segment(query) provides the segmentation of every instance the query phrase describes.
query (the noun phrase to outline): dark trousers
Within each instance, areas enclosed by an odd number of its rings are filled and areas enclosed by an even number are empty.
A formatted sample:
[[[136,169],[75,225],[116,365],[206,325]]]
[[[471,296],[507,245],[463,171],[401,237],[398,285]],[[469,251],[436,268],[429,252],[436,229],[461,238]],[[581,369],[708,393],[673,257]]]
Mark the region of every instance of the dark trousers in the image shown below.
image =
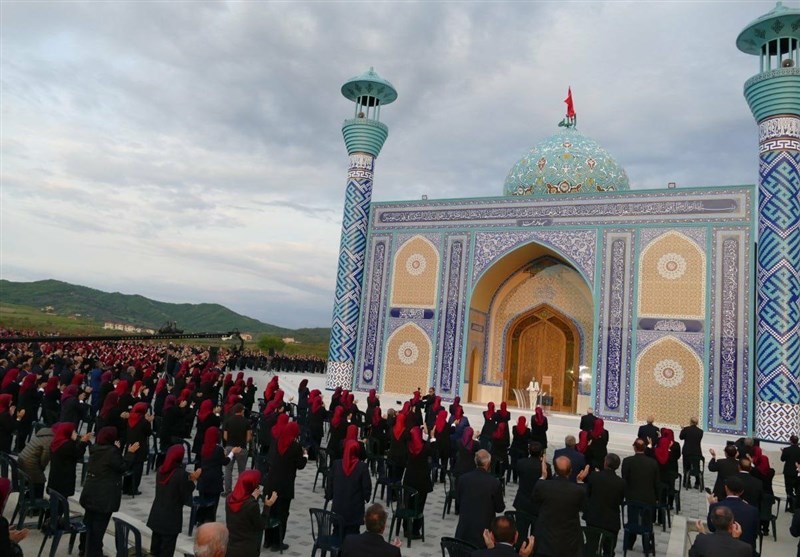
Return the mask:
[[[173,557],[174,555],[178,534],[163,534],[152,532],[150,551],[154,557]]]
[[[103,538],[111,518],[112,513],[102,513],[86,510],[83,521],[87,529],[86,536],[86,557],[103,557]]]
[[[219,502],[220,494],[218,493],[199,493],[200,497],[209,501],[214,501],[213,506],[198,508],[196,516],[197,524],[202,524],[206,522],[215,522]]]
[[[22,451],[27,443],[28,437],[32,431],[32,422],[25,420],[21,420],[18,424],[16,435],[15,446],[15,452],[20,453],[18,452]]]
[[[139,488],[142,478],[145,461],[135,461],[132,465],[132,475],[127,482],[123,482],[124,492],[127,494],[134,494]]]
[[[447,474],[449,462],[450,462],[450,456],[449,455],[445,456],[439,456],[439,481],[443,483]]]
[[[287,523],[290,512],[291,499],[279,496],[275,503],[270,510],[270,516],[273,518],[279,519],[281,524],[279,533],[275,529],[268,531],[267,535],[268,545],[275,546],[280,545],[283,541],[286,531]]]
[[[790,506],[790,509],[798,507],[798,478],[797,474],[784,474],[786,494],[787,496],[787,500],[792,502],[794,506]]]

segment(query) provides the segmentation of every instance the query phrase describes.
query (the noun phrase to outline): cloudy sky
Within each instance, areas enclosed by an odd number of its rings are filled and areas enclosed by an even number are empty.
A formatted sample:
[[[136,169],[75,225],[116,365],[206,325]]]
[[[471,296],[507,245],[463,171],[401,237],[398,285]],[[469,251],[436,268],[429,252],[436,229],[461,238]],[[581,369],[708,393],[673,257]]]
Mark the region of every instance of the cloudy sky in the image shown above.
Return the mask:
[[[572,87],[581,130],[601,142],[626,169],[634,188],[754,183],[757,178],[757,131],[742,95],[742,83],[756,71],[757,60],[736,50],[735,37],[748,22],[772,8],[774,2],[255,2],[158,2],[58,3],[4,2],[0,6],[2,143],[0,276],[12,280],[56,279],[174,302],[217,302],[264,321],[289,327],[330,325],[347,161],[340,128],[353,109],[339,91],[342,82],[372,66],[399,89],[399,99],[380,114],[391,131],[377,164],[374,200],[498,195],[510,167],[534,144],[557,130],[568,85]]]

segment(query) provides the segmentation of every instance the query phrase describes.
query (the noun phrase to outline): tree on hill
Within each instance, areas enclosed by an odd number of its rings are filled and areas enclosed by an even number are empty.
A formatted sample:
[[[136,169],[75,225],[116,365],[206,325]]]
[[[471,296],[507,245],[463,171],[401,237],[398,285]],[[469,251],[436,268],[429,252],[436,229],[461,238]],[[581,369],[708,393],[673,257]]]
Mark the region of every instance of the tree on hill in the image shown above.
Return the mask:
[[[265,335],[259,339],[257,344],[260,349],[268,353],[271,350],[278,352],[282,350],[285,346],[285,342],[281,339],[277,337]]]

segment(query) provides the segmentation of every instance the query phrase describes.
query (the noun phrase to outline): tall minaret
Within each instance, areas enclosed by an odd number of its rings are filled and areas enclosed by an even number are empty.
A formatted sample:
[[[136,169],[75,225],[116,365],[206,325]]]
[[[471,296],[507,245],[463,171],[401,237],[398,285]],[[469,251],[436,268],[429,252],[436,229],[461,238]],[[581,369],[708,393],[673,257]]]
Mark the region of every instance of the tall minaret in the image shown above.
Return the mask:
[[[737,46],[741,51],[758,56],[760,61],[759,72],[745,83],[744,94],[759,127],[760,170],[759,174],[756,343],[755,392],[755,436],[765,439],[785,441],[790,434],[800,432],[800,9],[784,7],[780,1],[776,7],[747,26],[737,38]]]
[[[348,80],[340,89],[344,96],[355,103],[354,118],[345,120],[342,130],[349,157],[348,179],[346,189],[341,241],[327,371],[327,388],[343,387],[349,390],[352,386],[358,323],[373,179],[374,163],[388,135],[388,127],[380,121],[381,107],[396,100],[397,93],[394,87],[371,68],[366,73]]]

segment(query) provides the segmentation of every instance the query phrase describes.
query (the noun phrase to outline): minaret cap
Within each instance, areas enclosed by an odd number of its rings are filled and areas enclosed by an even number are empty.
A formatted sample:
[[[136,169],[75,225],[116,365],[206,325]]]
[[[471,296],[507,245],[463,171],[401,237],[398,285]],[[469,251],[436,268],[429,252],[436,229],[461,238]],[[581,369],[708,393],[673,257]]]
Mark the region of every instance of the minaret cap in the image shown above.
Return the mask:
[[[737,37],[736,44],[740,51],[750,54],[760,55],[764,45],[779,38],[793,37],[800,38],[800,9],[786,7],[780,0],[772,10],[751,22]]]
[[[344,97],[354,102],[358,102],[361,98],[366,96],[375,98],[379,101],[380,105],[385,105],[394,102],[397,98],[397,92],[393,85],[382,77],[371,67],[369,70],[358,76],[351,78],[342,86],[341,91]]]

